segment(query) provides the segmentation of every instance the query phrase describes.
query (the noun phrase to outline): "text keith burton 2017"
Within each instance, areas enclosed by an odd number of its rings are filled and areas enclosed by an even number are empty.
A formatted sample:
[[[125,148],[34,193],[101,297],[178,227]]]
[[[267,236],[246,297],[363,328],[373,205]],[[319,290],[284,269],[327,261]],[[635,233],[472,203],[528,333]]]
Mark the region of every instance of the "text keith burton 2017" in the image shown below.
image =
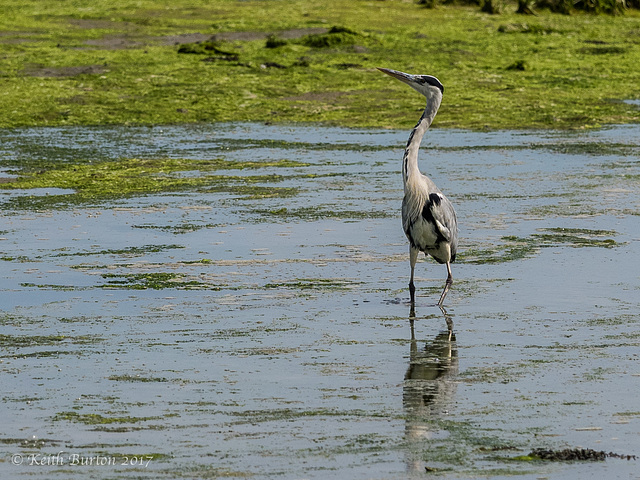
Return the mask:
[[[154,456],[149,455],[129,456],[121,455],[117,456],[69,454],[63,451],[61,451],[54,455],[37,453],[24,455],[20,454],[14,454],[10,461],[15,465],[46,466],[135,466],[148,467]]]

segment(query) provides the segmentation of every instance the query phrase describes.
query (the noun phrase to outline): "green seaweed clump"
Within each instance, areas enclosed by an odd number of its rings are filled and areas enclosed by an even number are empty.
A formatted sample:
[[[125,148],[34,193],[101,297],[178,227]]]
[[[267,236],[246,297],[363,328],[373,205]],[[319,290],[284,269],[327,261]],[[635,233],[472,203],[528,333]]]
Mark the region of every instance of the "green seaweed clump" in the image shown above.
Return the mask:
[[[618,242],[612,238],[602,238],[617,235],[616,231],[567,228],[558,227],[538,230],[545,233],[534,233],[528,237],[508,236],[502,237],[503,244],[487,249],[468,249],[460,254],[458,259],[461,263],[480,264],[494,264],[518,260],[531,257],[539,252],[541,248],[568,246],[574,248],[588,247],[607,248],[617,248],[625,243]]]
[[[304,290],[316,289],[323,290],[339,290],[353,288],[356,284],[356,282],[343,279],[297,279],[292,281],[279,283],[271,283],[265,284],[264,288],[286,288]]]
[[[204,160],[174,159],[124,159],[91,163],[77,163],[73,164],[59,163],[35,164],[11,171],[19,176],[15,182],[0,184],[0,189],[16,189],[54,188],[69,189],[74,193],[42,196],[18,196],[9,201],[15,208],[36,209],[67,207],[76,204],[158,193],[191,190],[201,190],[226,192],[251,198],[283,197],[296,195],[299,189],[291,187],[267,187],[254,184],[260,182],[280,182],[284,176],[274,174],[242,176],[208,174],[221,169],[243,170],[274,167],[285,168],[308,165],[305,163],[287,160],[234,162],[222,159]],[[197,175],[185,175],[186,171]]]
[[[226,56],[238,60],[238,53],[226,50],[221,48],[222,43],[214,39],[209,39],[211,40],[185,44],[181,45],[178,49],[178,53],[183,54],[214,54]]]
[[[149,382],[160,382],[164,383],[170,381],[164,377],[143,377],[136,375],[125,374],[123,375],[112,375],[107,378],[110,380],[115,381],[138,382],[146,383]]]
[[[353,30],[343,27],[334,26],[330,28],[327,33],[309,35],[303,38],[301,42],[303,45],[314,48],[334,48],[343,45],[351,45],[355,43],[359,34]]]
[[[71,421],[88,425],[96,425],[118,423],[134,423],[157,419],[161,417],[132,417],[128,416],[122,417],[106,417],[99,414],[82,414],[75,412],[60,412],[54,417],[54,421],[58,421],[62,420]]]
[[[196,280],[183,280],[183,275],[177,273],[158,272],[154,273],[111,274],[102,274],[103,278],[107,279],[107,283],[101,286],[104,288],[144,290],[150,289],[157,290],[170,288],[185,289],[199,289],[220,290],[220,286],[211,285],[200,282]]]
[[[288,43],[287,40],[281,38],[275,35],[272,34],[267,37],[265,44],[265,48],[269,48],[270,49],[275,48],[286,45]]]

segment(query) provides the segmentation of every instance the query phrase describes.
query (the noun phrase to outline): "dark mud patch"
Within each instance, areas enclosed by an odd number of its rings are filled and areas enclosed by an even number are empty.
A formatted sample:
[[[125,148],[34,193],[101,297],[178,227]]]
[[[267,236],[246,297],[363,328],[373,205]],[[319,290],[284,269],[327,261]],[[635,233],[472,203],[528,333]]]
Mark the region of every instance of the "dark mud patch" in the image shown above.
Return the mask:
[[[327,33],[328,28],[300,28],[298,29],[291,29],[274,32],[244,31],[232,32],[224,32],[215,34],[214,37],[219,40],[232,41],[252,41],[266,39],[271,35],[275,35],[279,38],[286,39],[298,39],[310,35],[315,35]]]
[[[134,48],[157,45],[164,46],[181,45],[206,41],[211,38],[211,34],[207,34],[195,32],[196,33],[188,33],[154,37],[156,36],[144,36],[128,34],[109,34],[97,39],[86,40],[83,44],[108,50],[114,50]]]
[[[108,50],[114,50],[134,48],[157,45],[164,46],[194,44],[210,41],[241,42],[264,40],[271,35],[275,35],[279,38],[289,40],[298,39],[310,35],[317,35],[327,32],[327,28],[309,28],[307,29],[293,29],[276,32],[243,31],[233,32],[224,32],[213,34],[194,32],[161,36],[145,36],[125,33],[119,34],[109,34],[97,39],[86,40],[83,44]],[[104,21],[93,21],[89,20],[78,24],[81,28],[95,29],[122,27],[123,24]]]
[[[152,44],[153,43],[149,40],[154,37],[133,37],[129,35],[115,34],[110,34],[98,39],[85,40],[84,44],[89,46],[96,47],[107,50],[116,50],[132,48],[137,48]]]
[[[27,76],[47,78],[51,78],[72,77],[80,75],[99,75],[108,71],[106,65],[91,65],[79,66],[57,67],[38,65],[28,65],[22,71],[23,75]]]

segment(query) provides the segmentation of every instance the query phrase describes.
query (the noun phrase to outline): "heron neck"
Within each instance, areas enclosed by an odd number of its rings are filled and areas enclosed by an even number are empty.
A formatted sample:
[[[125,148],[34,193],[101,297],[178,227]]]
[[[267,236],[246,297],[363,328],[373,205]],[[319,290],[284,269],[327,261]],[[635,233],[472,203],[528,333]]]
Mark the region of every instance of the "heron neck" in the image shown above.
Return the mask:
[[[403,178],[405,186],[409,180],[420,175],[418,163],[418,154],[420,145],[423,137],[430,126],[439,108],[440,102],[437,98],[428,101],[425,109],[421,117],[409,136],[403,159]]]

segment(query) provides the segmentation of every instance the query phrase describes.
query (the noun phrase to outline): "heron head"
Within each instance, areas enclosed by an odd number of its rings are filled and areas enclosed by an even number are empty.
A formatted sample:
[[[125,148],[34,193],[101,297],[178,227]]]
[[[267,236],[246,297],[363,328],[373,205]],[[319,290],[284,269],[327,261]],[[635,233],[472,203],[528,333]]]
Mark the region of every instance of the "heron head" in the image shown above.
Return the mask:
[[[429,75],[414,75],[394,70],[378,67],[379,70],[405,83],[429,99],[436,95],[442,96],[444,91],[444,87],[440,81],[436,77]]]

